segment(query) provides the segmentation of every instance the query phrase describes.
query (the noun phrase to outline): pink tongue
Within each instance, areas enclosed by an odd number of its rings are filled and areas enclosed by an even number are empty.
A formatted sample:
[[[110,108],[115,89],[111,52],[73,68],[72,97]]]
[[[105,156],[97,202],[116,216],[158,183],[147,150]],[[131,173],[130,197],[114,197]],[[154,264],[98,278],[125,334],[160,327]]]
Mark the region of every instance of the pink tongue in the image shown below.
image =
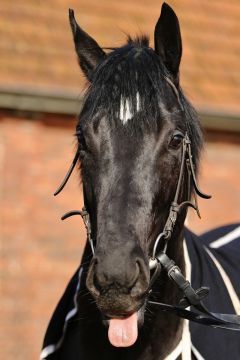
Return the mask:
[[[137,319],[137,312],[135,312],[129,317],[125,319],[111,319],[109,323],[108,337],[111,344],[116,347],[127,347],[133,345],[137,339],[138,334]]]

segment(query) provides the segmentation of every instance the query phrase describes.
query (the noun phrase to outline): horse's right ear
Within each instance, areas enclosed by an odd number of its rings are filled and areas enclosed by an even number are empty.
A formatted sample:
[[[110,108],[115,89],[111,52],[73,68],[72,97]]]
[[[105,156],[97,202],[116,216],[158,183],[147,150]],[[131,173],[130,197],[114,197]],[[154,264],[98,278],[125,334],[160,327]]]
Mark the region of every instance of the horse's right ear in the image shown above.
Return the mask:
[[[77,23],[74,15],[74,11],[71,9],[69,9],[69,19],[73,35],[74,43],[78,58],[79,65],[90,82],[92,78],[92,74],[94,70],[101,60],[105,57],[105,53],[100,47],[94,39],[90,37],[87,33],[83,31]]]

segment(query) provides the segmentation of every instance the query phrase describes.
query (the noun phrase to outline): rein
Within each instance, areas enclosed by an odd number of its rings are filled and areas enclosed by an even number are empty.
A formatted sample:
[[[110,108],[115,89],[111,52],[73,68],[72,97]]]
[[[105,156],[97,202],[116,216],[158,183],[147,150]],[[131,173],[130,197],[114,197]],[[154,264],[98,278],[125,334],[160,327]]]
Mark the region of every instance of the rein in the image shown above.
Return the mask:
[[[209,293],[209,287],[201,287],[194,291],[189,281],[185,278],[180,269],[166,254],[169,241],[170,241],[179,213],[184,209],[191,207],[196,211],[200,218],[200,214],[197,202],[197,195],[202,198],[207,199],[211,198],[211,196],[203,193],[199,188],[197,183],[191,148],[191,142],[186,132],[183,139],[182,148],[182,156],[178,181],[174,198],[169,210],[169,214],[162,232],[157,237],[154,244],[152,254],[149,260],[149,268],[153,273],[150,280],[149,291],[151,295],[151,289],[154,283],[160,275],[162,269],[167,272],[168,276],[184,294],[178,305],[172,305],[148,300],[148,304],[156,306],[162,310],[176,315],[182,318],[196,322],[204,325],[231,330],[240,331],[240,315],[214,313],[209,311],[202,301]],[[94,246],[91,234],[91,227],[89,213],[84,205],[82,211],[74,210],[67,213],[61,217],[62,220],[78,214],[82,217],[87,233],[87,239],[90,244],[93,256],[95,252]],[[68,171],[58,189],[55,191],[54,196],[58,195],[63,189],[67,183],[74,169],[79,157],[79,150],[78,148]],[[186,201],[179,203],[180,193],[185,171],[187,170],[188,192]],[[177,97],[177,99],[182,110],[183,108],[176,87],[168,77],[167,82],[172,88]],[[191,202],[191,184],[193,184],[194,196],[194,202]],[[157,250],[161,241],[165,241],[162,250]],[[193,307],[195,311],[185,309],[189,307]]]

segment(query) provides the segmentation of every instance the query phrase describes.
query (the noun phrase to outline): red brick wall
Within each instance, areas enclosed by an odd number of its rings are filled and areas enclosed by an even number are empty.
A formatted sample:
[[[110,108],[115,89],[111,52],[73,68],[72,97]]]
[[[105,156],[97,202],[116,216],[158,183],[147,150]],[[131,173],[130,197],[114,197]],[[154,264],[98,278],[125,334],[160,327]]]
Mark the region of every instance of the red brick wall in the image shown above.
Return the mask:
[[[85,232],[80,218],[73,218],[61,223],[60,216],[68,210],[82,207],[82,199],[78,176],[75,172],[64,192],[54,199],[53,193],[68,168],[74,152],[74,120],[52,116],[46,119],[40,117],[33,120],[15,117],[2,113],[0,117],[0,206],[1,214],[0,233],[2,252],[1,256],[2,294],[0,310],[1,327],[4,331],[0,341],[0,357],[10,360],[30,360],[38,358],[39,351],[46,326],[54,308],[67,282],[79,263],[85,238]],[[206,145],[203,162],[200,184],[203,190],[213,195],[213,199],[208,201],[200,201],[203,219],[199,221],[194,213],[190,213],[189,220],[190,227],[198,233],[218,225],[240,220],[239,197],[240,169],[240,147],[234,138],[208,135],[209,140]]]
[[[199,199],[199,203],[202,219],[199,219],[194,211],[190,209],[187,221],[189,227],[198,233],[200,233],[221,225],[233,222],[240,222],[240,163],[240,139],[239,134],[231,135],[220,133],[206,133],[206,141],[204,150],[202,156],[199,180],[200,187],[205,192],[212,195],[212,199],[209,200]]]

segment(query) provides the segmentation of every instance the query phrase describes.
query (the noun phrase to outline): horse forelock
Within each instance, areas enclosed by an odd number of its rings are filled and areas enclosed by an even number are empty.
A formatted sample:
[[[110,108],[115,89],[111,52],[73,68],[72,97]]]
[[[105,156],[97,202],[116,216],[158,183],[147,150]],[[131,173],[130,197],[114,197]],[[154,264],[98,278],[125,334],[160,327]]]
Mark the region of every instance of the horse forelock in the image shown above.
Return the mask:
[[[142,129],[143,131],[150,128],[157,131],[162,127],[161,123],[166,119],[171,122],[184,131],[188,131],[192,142],[193,154],[197,162],[202,144],[202,139],[201,130],[197,115],[194,109],[185,97],[180,86],[176,86],[179,94],[180,104],[166,78],[171,78],[162,60],[149,45],[149,39],[144,36],[133,39],[129,37],[127,44],[110,52],[96,69],[92,82],[86,92],[83,109],[80,115],[80,120],[78,126],[86,121],[91,121],[92,118],[107,116],[111,126],[111,123],[127,126],[129,131]]]

